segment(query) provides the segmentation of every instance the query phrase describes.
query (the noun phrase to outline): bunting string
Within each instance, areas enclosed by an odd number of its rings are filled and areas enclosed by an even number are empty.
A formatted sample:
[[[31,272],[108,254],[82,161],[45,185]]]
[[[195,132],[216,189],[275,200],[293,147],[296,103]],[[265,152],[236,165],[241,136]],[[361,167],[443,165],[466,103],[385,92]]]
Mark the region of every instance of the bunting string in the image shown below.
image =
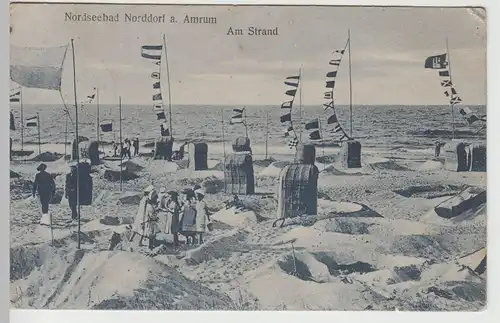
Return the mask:
[[[141,48],[141,57],[152,61],[157,67],[155,71],[151,73],[151,77],[153,81],[152,88],[154,90],[152,96],[153,106],[153,112],[156,113],[157,120],[166,121],[166,114],[164,110],[162,93],[161,92],[161,83],[160,79],[161,73],[161,58],[163,49],[163,45],[142,45]],[[162,131],[162,135],[166,133],[170,130],[164,127],[165,122],[163,122],[161,127]]]
[[[332,53],[333,57],[329,62],[333,69],[326,73],[326,82],[325,86],[326,90],[324,93],[324,98],[326,101],[323,105],[325,113],[327,114],[326,130],[331,134],[337,136],[341,134],[340,142],[346,139],[350,139],[346,132],[345,132],[338,119],[336,113],[334,101],[334,90],[339,68],[350,40],[348,39],[343,49],[336,50]],[[316,119],[306,124],[306,130],[309,124],[309,126],[312,131],[309,135],[310,140],[321,140],[321,134],[319,128],[319,120]]]
[[[299,141],[293,126],[292,113],[293,105],[297,91],[300,81],[300,73],[299,75],[289,76],[285,78],[284,84],[292,88],[285,91],[285,95],[290,96],[291,100],[286,101],[282,103],[281,108],[283,112],[280,116],[280,123],[288,124],[286,127],[284,136],[287,138],[293,133],[293,138],[289,141],[288,145],[290,149],[294,148],[298,145]]]

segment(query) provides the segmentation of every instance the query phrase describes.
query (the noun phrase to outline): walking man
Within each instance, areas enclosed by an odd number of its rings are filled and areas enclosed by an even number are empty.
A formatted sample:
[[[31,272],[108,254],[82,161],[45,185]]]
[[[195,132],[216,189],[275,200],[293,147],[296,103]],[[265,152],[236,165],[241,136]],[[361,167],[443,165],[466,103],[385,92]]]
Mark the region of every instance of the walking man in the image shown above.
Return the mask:
[[[47,220],[49,215],[49,204],[51,200],[55,193],[56,188],[54,180],[51,174],[46,172],[47,165],[43,163],[37,167],[38,174],[36,174],[32,190],[32,196],[35,197],[37,192],[40,199],[42,211],[42,217],[40,221],[41,224],[47,224]]]

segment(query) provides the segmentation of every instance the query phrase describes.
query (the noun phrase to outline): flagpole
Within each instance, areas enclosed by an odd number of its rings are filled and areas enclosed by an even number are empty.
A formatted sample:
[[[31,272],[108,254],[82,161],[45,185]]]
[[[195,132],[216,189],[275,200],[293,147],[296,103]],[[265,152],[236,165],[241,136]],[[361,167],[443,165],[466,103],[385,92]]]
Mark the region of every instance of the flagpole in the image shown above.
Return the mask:
[[[265,149],[265,157],[266,161],[268,157],[268,133],[269,135],[268,128],[269,118],[269,114],[267,111],[266,116],[266,132]]]
[[[302,122],[302,81],[301,83],[302,75],[302,68],[303,67],[299,68],[299,83],[300,81],[299,88],[299,120],[300,128],[299,137],[299,141],[302,142],[302,136],[303,126],[304,126]]]
[[[123,150],[122,141],[122,114],[121,95],[119,98],[119,137],[121,150],[120,148],[120,191],[122,191],[122,181],[123,161],[123,157],[122,148]]]
[[[21,121],[22,119],[21,126],[21,151],[25,150],[24,149],[24,123],[25,123],[24,119],[23,106],[22,91],[22,87],[20,87],[20,103]]]
[[[80,154],[78,126],[79,126],[78,115],[77,87],[76,84],[76,67],[75,56],[74,41],[75,40],[71,39],[72,50],[73,64],[73,80],[74,80],[73,84],[75,107],[75,126],[76,148],[76,171],[77,175],[76,178],[77,212],[78,226],[77,247],[79,250],[81,244],[80,237],[81,233],[80,202],[79,197],[80,199],[80,175],[79,170],[80,158],[79,156]]]
[[[319,117],[318,119],[318,122],[319,130],[321,138],[322,149],[323,165],[323,171],[326,167],[325,156],[324,144],[325,145],[324,141],[324,137],[322,133],[321,121]]]
[[[352,100],[352,82],[351,61],[351,46],[350,29],[348,29],[348,48],[349,68],[349,100],[350,120],[350,134],[351,140],[353,137],[353,121]]]
[[[248,129],[246,121],[246,107],[244,107],[243,113],[244,123],[243,123],[245,127],[245,135],[248,140]]]
[[[170,77],[168,59],[167,49],[166,42],[166,37],[164,33],[163,35],[163,40],[165,49],[166,65],[167,76],[168,94],[169,114],[169,120],[170,134],[171,138],[173,138],[172,119],[172,115],[171,96]]]
[[[226,156],[225,145],[224,126],[224,119],[223,108],[220,109],[221,113],[221,123],[222,137],[223,155],[223,170],[225,173],[225,166]],[[227,191],[226,187],[226,180],[224,180],[224,189],[225,193]]]
[[[452,75],[451,64],[451,59],[449,54],[448,37],[446,37],[446,49],[448,61],[448,65],[450,81],[453,87]],[[455,127],[454,118],[455,120],[454,111],[454,105],[452,100],[451,99],[450,101],[451,110],[452,118],[452,139],[455,139]],[[452,99],[453,99],[453,93],[452,95]]]
[[[40,136],[41,138],[40,131],[40,121],[39,114],[37,111],[37,123],[38,139],[38,153],[41,154],[41,140]]]
[[[99,91],[97,87],[96,88],[96,102],[97,108],[96,106],[97,112],[97,118],[96,122],[97,122],[96,126],[97,146],[99,150],[100,136],[100,115],[99,96]]]

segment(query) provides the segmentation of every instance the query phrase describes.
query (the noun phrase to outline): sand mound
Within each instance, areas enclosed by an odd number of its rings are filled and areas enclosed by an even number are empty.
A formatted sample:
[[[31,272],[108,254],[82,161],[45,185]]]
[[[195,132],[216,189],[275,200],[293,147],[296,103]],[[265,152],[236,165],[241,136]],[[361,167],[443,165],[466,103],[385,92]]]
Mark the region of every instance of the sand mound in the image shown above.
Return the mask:
[[[313,226],[319,229],[321,228],[328,232],[335,232],[347,234],[356,235],[370,234],[370,230],[369,230],[371,226],[375,225],[375,223],[368,223],[364,222],[356,221],[358,219],[344,218],[337,218],[326,221],[322,221],[318,222]]]
[[[128,205],[138,205],[144,193],[140,192],[122,192],[118,198],[117,204]]]
[[[281,270],[288,274],[296,277],[302,280],[309,281],[313,281],[319,283],[327,282],[330,278],[330,272],[328,267],[323,263],[317,260],[315,256],[306,251],[299,251],[290,253],[282,254],[277,261],[277,264]]]
[[[128,181],[137,179],[139,176],[133,172],[129,171],[130,170],[125,169],[122,171],[119,170],[105,169],[103,173],[103,178],[110,181],[117,182],[115,181],[120,181],[120,177],[122,181]]]
[[[323,164],[329,164],[334,163],[337,157],[337,155],[326,155],[324,156],[320,156],[316,157],[316,161]]]
[[[404,171],[408,171],[409,169],[398,164],[393,161],[387,161],[383,162],[378,162],[370,163],[369,166],[371,168],[374,170],[385,170]]]
[[[11,170],[10,171],[10,178],[20,178],[21,176],[20,174],[15,172]]]
[[[243,212],[237,212],[234,207],[229,209],[223,209],[211,215],[211,219],[220,222],[227,224],[234,227],[245,228],[254,223],[256,223],[259,221],[257,215],[253,211]]]
[[[279,177],[281,170],[286,166],[290,164],[290,162],[286,161],[280,161],[278,162],[274,162],[267,167],[259,173],[260,176]]]
[[[129,160],[122,163],[123,167],[128,171],[133,172],[139,172],[143,170],[144,168],[144,167],[132,161]]]
[[[23,247],[11,253],[11,279],[15,280],[12,285],[15,291],[10,297],[16,308],[80,309],[108,309],[121,310],[125,309],[158,310],[211,310],[232,308],[232,303],[228,297],[213,291],[187,279],[175,270],[151,258],[138,253],[76,250],[65,251],[60,249],[52,249],[45,246],[38,249]],[[40,275],[51,278],[39,280]],[[25,266],[23,271],[20,266]]]
[[[422,186],[411,186],[407,188],[399,190],[394,190],[393,192],[402,196],[410,198],[421,198],[432,199],[446,196],[450,196],[455,195],[460,192],[464,188],[454,185],[426,185]]]
[[[10,199],[12,200],[16,200],[23,199],[31,195],[32,191],[33,182],[30,180],[26,180],[22,178],[16,178],[10,181]]]
[[[12,156],[15,157],[25,157],[29,156],[35,152],[31,150],[12,150]]]
[[[253,163],[254,166],[263,167],[267,167],[276,161],[273,157],[267,159],[261,160],[254,160]]]
[[[443,162],[438,160],[428,160],[419,166],[417,170],[424,171],[435,170],[442,169],[444,166]]]
[[[65,155],[53,152],[44,152],[30,159],[30,161],[47,162],[51,162],[56,161],[63,157]]]
[[[236,230],[231,230],[220,235],[214,240],[205,242],[205,243],[198,247],[187,251],[184,260],[189,265],[195,265],[215,259],[229,258],[238,248],[239,242],[244,239],[247,235],[246,233]]]
[[[318,202],[318,210],[319,218],[346,217],[358,217],[362,218],[375,217],[381,217],[383,216],[371,209],[367,206],[363,204],[359,203],[347,202],[342,202],[319,199]]]
[[[487,258],[486,248],[482,248],[472,253],[462,257],[458,260],[458,264],[469,267],[471,269],[478,274],[481,275],[486,272],[486,256]]]
[[[209,194],[215,194],[220,192],[224,190],[224,181],[214,176],[210,176],[202,181],[201,185],[205,192]]]

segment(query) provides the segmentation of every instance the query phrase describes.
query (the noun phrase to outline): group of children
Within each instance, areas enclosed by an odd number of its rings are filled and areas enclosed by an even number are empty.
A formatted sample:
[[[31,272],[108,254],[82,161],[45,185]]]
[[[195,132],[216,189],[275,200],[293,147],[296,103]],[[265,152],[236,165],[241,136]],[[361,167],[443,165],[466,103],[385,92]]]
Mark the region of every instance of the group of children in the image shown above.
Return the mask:
[[[131,148],[134,147],[133,156],[137,156],[139,153],[139,139],[135,138],[132,142],[127,138],[126,137],[123,143],[117,143],[113,141],[112,144],[113,153],[113,157],[118,157],[118,149],[120,149],[120,156],[123,158],[127,157],[130,159],[132,155]]]
[[[163,187],[158,193],[154,186],[150,185],[144,190],[144,194],[139,204],[139,208],[132,229],[133,233],[130,239],[131,242],[138,234],[140,239],[138,244],[141,246],[144,239],[149,240],[149,250],[153,249],[160,233],[173,235],[173,242],[175,246],[179,246],[179,234],[185,236],[186,240],[186,244],[203,244],[203,235],[206,231],[211,228],[211,224],[206,204],[204,200],[205,194],[199,185],[192,188],[186,188],[181,192],[182,198],[179,200],[179,194],[175,191],[167,191]]]

